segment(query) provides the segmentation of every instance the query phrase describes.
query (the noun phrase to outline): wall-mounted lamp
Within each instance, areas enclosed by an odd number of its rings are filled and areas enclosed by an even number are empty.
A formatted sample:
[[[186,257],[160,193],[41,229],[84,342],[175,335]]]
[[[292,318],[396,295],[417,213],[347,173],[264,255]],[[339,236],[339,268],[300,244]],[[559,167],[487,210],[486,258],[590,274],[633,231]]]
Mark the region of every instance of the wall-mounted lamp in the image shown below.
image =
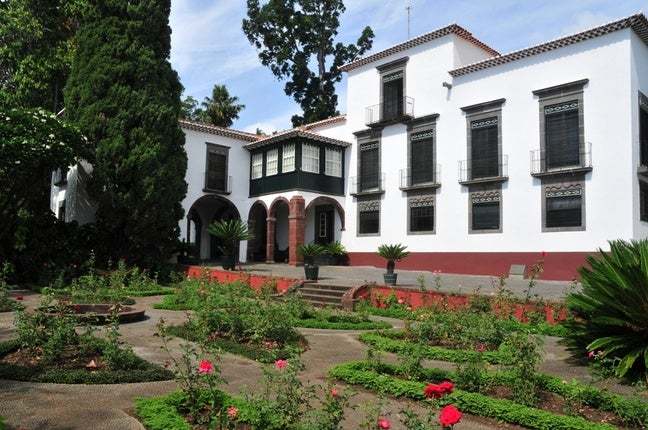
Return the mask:
[[[442,84],[442,86],[447,88],[448,89],[452,89],[452,84],[444,81]]]

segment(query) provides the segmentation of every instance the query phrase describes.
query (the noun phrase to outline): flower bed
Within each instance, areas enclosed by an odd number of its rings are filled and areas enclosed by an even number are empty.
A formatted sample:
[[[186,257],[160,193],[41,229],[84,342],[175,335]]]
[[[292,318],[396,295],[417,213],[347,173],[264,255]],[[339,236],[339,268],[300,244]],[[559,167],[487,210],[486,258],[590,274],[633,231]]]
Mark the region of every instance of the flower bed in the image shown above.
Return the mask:
[[[545,375],[538,375],[539,380],[544,384],[543,388],[549,392],[565,397],[576,394],[583,394],[590,402],[592,408],[599,407],[603,410],[612,410],[610,414],[606,415],[598,422],[590,421],[582,417],[565,415],[536,407],[531,407],[506,399],[480,393],[456,389],[451,393],[439,399],[442,405],[452,403],[464,412],[534,429],[547,430],[565,429],[574,430],[585,430],[612,429],[617,427],[604,421],[607,419],[618,420],[630,425],[637,425],[637,420],[645,420],[647,408],[645,403],[614,396],[580,384],[565,384]],[[333,367],[329,372],[331,376],[350,384],[357,385],[380,393],[422,401],[427,398],[426,393],[430,381],[436,382],[456,377],[456,374],[438,369],[423,369],[420,379],[409,380],[402,377],[403,370],[397,366],[384,364],[377,365],[366,362],[350,362]],[[504,385],[515,376],[505,373],[494,373],[487,376],[490,381]]]
[[[173,375],[170,371],[141,359],[130,351],[124,352],[122,359],[124,364],[119,368],[113,368],[105,364],[103,356],[105,344],[98,341],[84,353],[72,350],[67,351],[56,363],[41,364],[37,357],[21,349],[18,341],[7,341],[0,343],[0,379],[6,379],[24,381],[72,384],[110,384],[168,380],[173,379]],[[90,362],[94,362],[94,366],[88,366]]]
[[[199,266],[187,266],[186,271],[187,277],[196,279],[207,276],[208,278],[222,283],[241,282],[247,285],[253,289],[259,291],[269,284],[276,286],[276,291],[280,293],[284,293],[296,285],[300,284],[302,281],[297,279],[277,277],[259,275],[255,275],[241,271],[234,272]]]
[[[459,363],[470,361],[481,355],[485,361],[494,364],[504,364],[509,362],[507,355],[499,351],[486,351],[482,353],[472,350],[452,349],[443,347],[423,345],[413,342],[404,339],[404,333],[396,331],[383,331],[376,333],[362,333],[359,337],[360,341],[382,351],[400,354],[410,354],[419,348],[425,359],[438,360]]]

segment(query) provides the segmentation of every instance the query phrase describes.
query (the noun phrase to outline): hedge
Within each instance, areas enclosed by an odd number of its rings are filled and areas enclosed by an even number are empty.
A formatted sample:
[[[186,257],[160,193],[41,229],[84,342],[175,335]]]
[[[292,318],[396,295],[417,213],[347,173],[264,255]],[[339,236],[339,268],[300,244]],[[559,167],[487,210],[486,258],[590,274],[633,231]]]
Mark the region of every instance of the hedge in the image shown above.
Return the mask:
[[[480,354],[484,360],[492,364],[509,364],[510,360],[508,356],[502,352],[498,351],[488,351],[481,353],[474,351],[447,348],[435,346],[421,345],[405,340],[394,339],[388,334],[391,332],[381,332],[379,333],[363,333],[359,335],[359,340],[380,350],[393,353],[406,354],[411,354],[416,348],[420,348],[424,357],[428,359],[459,363],[469,361],[477,358]]]
[[[12,364],[0,363],[0,379],[24,381],[69,384],[112,384],[170,380],[174,379],[173,372],[151,363],[136,356],[135,358],[138,368],[123,370],[100,370],[91,372],[84,369],[67,369],[49,368],[41,366],[28,367]],[[17,349],[19,345],[16,340],[0,342],[0,357]]]
[[[1,415],[0,417],[0,430],[5,430],[5,426],[4,419]]]
[[[297,327],[319,329],[342,330],[364,330],[387,329],[392,328],[392,325],[383,321],[372,321],[350,322],[346,322],[342,321],[338,322],[334,322],[313,318],[307,319],[296,319],[293,325]]]
[[[478,393],[472,393],[457,389],[453,393],[441,399],[441,405],[453,403],[462,411],[474,415],[487,417],[512,424],[520,425],[528,428],[540,430],[608,430],[616,428],[610,425],[591,422],[579,417],[559,415],[539,409],[522,405],[509,400],[492,398]],[[400,379],[393,376],[378,373],[371,370],[360,370],[354,367],[356,363],[348,363],[333,367],[329,372],[330,376],[351,384],[360,386],[380,393],[417,400],[425,400],[424,391],[426,383]]]

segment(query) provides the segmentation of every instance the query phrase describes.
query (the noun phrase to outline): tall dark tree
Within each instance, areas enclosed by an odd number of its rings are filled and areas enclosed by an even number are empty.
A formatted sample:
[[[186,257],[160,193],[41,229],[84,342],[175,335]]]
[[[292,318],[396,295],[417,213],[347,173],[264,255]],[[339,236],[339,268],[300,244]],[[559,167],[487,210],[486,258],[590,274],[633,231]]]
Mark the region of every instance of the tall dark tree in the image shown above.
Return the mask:
[[[30,108],[39,107],[56,112],[63,107],[63,89],[67,80],[75,46],[74,39],[79,20],[87,4],[87,0],[11,0],[0,3],[0,101],[10,100],[13,105]]]
[[[270,69],[281,80],[286,79],[285,92],[300,104],[304,114],[293,116],[292,121],[294,126],[326,118],[338,114],[335,84],[341,80],[340,66],[359,57],[371,48],[374,34],[370,27],[366,27],[355,44],[346,44],[335,41],[338,31],[340,15],[346,10],[342,0],[271,0],[261,6],[259,0],[247,0],[247,19],[243,19],[243,30],[252,44],[257,48],[261,62]],[[311,70],[310,65],[316,66]]]
[[[151,268],[168,258],[176,245],[179,232],[178,223],[183,216],[181,202],[186,193],[187,186],[184,180],[187,164],[183,133],[178,124],[181,107],[182,86],[169,61],[170,49],[170,29],[169,24],[170,0],[93,0],[92,5],[86,12],[77,35],[78,46],[65,92],[67,118],[76,123],[96,148],[93,177],[89,190],[97,205],[97,229],[105,235],[101,239],[105,249],[103,258],[124,258],[129,262]]]
[[[211,97],[205,97],[202,106],[206,122],[223,127],[230,127],[237,118],[238,120],[240,111],[244,109],[245,105],[238,103],[238,97],[230,95],[225,85],[215,85],[212,91]]]

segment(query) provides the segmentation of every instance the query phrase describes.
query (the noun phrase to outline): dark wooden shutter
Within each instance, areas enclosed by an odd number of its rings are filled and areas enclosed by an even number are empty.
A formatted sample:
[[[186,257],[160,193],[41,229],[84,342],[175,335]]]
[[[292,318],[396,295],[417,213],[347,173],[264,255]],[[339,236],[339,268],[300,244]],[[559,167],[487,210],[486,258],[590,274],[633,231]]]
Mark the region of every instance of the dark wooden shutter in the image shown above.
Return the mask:
[[[547,106],[545,109],[545,146],[546,168],[549,169],[580,165],[579,113],[577,101],[557,105]]]
[[[470,179],[476,179],[490,177],[496,177],[500,175],[499,168],[498,128],[497,118],[490,118],[483,120],[479,120],[471,122],[471,175]]]
[[[472,210],[472,230],[499,230],[500,226],[500,217],[499,202],[485,202],[483,203],[473,203]]]
[[[550,228],[555,227],[578,227],[582,225],[581,196],[579,195],[572,195],[574,196],[546,197],[546,227]]]
[[[434,230],[434,206],[423,206],[419,207],[410,207],[410,231],[415,232],[429,232]]]
[[[397,72],[383,77],[383,120],[389,120],[399,118],[403,113],[403,98],[404,94],[403,83],[403,76],[402,72]]]
[[[640,151],[641,165],[648,166],[648,111],[640,107]]]
[[[378,189],[380,184],[379,153],[378,143],[374,143],[360,148],[360,190],[363,191],[375,189]]]
[[[209,151],[208,156],[208,165],[207,184],[207,188],[211,190],[226,191],[227,175],[227,155],[222,154]]]
[[[374,234],[379,233],[379,219],[380,215],[378,210],[373,210],[369,211],[363,211],[359,213],[359,234]]]
[[[410,159],[411,173],[411,185],[434,182],[434,142],[430,132],[425,133],[417,134],[412,135]]]
[[[640,195],[640,221],[648,221],[648,184],[643,181],[639,181]]]

